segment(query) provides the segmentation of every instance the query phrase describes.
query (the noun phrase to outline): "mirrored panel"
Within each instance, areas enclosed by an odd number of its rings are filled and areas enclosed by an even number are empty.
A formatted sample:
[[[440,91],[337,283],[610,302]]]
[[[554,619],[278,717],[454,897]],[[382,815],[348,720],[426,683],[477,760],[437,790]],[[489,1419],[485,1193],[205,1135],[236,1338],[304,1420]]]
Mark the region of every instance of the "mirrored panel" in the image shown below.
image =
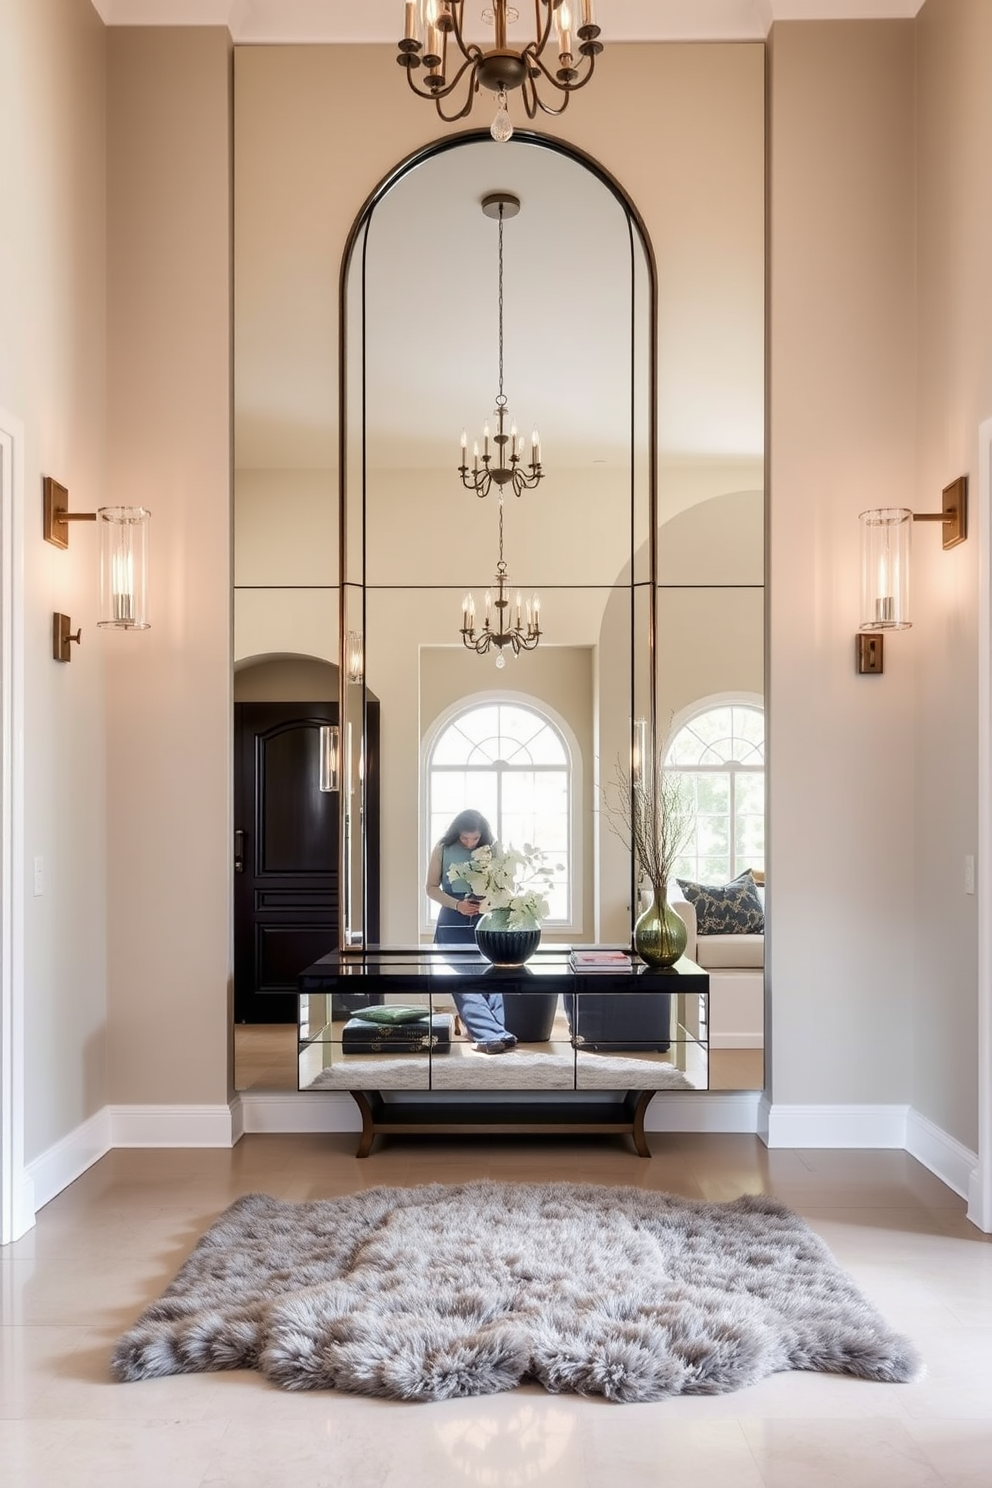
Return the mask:
[[[236,54],[236,666],[285,701],[285,688],[262,680],[267,664],[333,666],[340,717],[339,845],[333,945],[429,946],[437,907],[425,891],[427,856],[443,824],[467,803],[496,816],[509,832],[528,832],[564,864],[543,938],[549,947],[627,942],[640,900],[630,853],[604,811],[619,767],[630,767],[642,723],[651,759],[663,758],[677,734],[717,708],[742,703],[762,711],[763,560],[762,377],[762,49],[713,47],[692,52],[692,91],[710,126],[658,144],[657,199],[644,203],[658,268],[623,197],[591,162],[552,139],[453,136],[393,177],[356,226],[342,285],[333,272],[344,226],[326,188],[325,134],[305,121],[325,107],[317,49]],[[748,1027],[740,1026],[727,975],[714,976],[713,1006],[672,1012],[674,1058],[647,1045],[631,1057],[675,1068],[695,1089],[761,1086],[760,964],[745,970]],[[525,473],[539,460],[542,478],[516,494],[511,484],[475,495],[475,445],[495,456],[501,392]],[[499,599],[502,572],[510,623],[541,630],[536,646],[504,661],[466,645]],[[583,1048],[560,1000],[548,1040],[582,1088],[597,1089],[609,1052]],[[744,829],[700,810],[693,862],[708,872],[728,835],[755,862],[755,810]],[[335,394],[334,296],[342,308],[344,421]],[[298,1081],[295,1005],[285,1016],[291,1085]],[[284,1083],[263,1059],[240,1084]],[[520,203],[502,222],[482,205],[495,196]],[[347,1067],[337,1019],[323,1041]],[[740,778],[741,800],[762,800],[755,778]],[[291,95],[301,109],[273,107]]]

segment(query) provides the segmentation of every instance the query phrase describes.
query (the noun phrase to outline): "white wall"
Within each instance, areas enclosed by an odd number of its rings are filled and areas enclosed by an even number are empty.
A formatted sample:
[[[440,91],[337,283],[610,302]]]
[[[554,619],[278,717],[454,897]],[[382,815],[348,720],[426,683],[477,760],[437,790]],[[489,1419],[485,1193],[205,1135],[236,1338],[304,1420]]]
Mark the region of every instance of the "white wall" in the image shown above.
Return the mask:
[[[10,0],[4,7],[0,51],[0,176],[4,188],[0,244],[0,406],[23,421],[25,433],[24,594],[24,789],[25,965],[25,1158],[29,1162],[101,1108],[108,1096],[104,716],[105,638],[96,629],[98,572],[95,528],[76,523],[67,553],[41,541],[41,480],[48,473],[68,487],[72,509],[89,512],[106,503],[105,408],[106,293],[105,32],[88,0]],[[69,666],[51,659],[52,610],[68,613],[83,635]],[[33,896],[34,857],[44,858],[45,893]]]

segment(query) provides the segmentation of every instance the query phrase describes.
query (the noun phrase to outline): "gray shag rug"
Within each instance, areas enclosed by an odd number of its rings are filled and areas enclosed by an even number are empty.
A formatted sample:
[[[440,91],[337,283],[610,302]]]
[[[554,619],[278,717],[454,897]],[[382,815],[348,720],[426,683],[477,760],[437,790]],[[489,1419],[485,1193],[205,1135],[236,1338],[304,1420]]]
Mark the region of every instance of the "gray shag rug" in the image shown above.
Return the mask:
[[[332,1389],[420,1402],[490,1394],[533,1380],[551,1392],[577,1392],[621,1402],[655,1401],[681,1394],[723,1394],[784,1370],[822,1371],[893,1383],[917,1378],[922,1369],[914,1344],[893,1332],[805,1222],[776,1200],[747,1195],[727,1203],[706,1203],[634,1188],[560,1183],[529,1185],[486,1182],[375,1189],[338,1199],[296,1204],[253,1193],[236,1201],[206,1233],[163,1295],[118,1342],[112,1359],[115,1376],[126,1381],[189,1372],[251,1368],[286,1389]]]
[[[692,1090],[697,1088],[689,1077],[659,1056],[637,1058],[586,1052],[564,1055],[538,1053],[517,1048],[498,1056],[473,1053],[440,1055],[429,1061],[426,1055],[347,1056],[321,1071],[301,1088],[309,1091],[339,1089],[433,1090],[519,1089],[623,1089]]]

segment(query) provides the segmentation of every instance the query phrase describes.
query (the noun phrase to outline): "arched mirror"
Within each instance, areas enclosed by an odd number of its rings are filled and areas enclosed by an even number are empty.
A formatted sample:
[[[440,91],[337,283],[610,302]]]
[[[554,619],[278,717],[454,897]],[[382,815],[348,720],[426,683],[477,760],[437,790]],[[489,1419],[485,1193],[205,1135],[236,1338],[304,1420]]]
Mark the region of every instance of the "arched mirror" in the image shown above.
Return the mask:
[[[545,137],[521,135],[498,145],[486,133],[457,136],[406,161],[370,200],[353,233],[343,279],[342,637],[362,666],[342,665],[344,731],[352,775],[343,794],[342,945],[367,943],[368,898],[378,889],[383,945],[412,945],[430,937],[432,905],[423,888],[431,845],[461,809],[481,810],[503,841],[539,844],[566,887],[544,926],[545,942],[600,943],[630,939],[633,863],[605,814],[617,764],[629,766],[634,720],[652,718],[655,450],[652,425],[654,290],[650,250],[624,194],[592,163]],[[382,722],[377,763],[381,837],[375,844],[365,826],[364,722],[368,695],[377,698]],[[521,646],[493,644],[484,629],[487,607],[495,629],[518,630]],[[461,738],[438,730],[453,709],[462,719]],[[515,470],[520,485],[487,478],[496,469]],[[506,575],[501,607],[498,570]]]
[[[424,890],[427,858],[442,822],[471,805],[545,846],[567,868],[544,939],[569,944],[627,941],[637,892],[630,856],[603,813],[618,763],[629,765],[639,720],[646,719],[660,758],[690,715],[736,699],[761,709],[763,691],[762,86],[761,48],[692,48],[697,73],[717,57],[711,96],[692,88],[703,130],[668,148],[658,176],[673,205],[632,203],[594,160],[554,139],[520,134],[498,146],[485,134],[452,135],[398,165],[370,197],[351,229],[342,277],[301,239],[326,160],[322,138],[306,122],[320,73],[310,49],[249,49],[236,55],[236,689],[253,698],[271,662],[288,669],[277,700],[302,685],[303,657],[331,664],[341,849],[324,904],[333,903],[334,941],[409,946],[431,941],[433,905]],[[723,968],[723,1006],[712,1000],[710,1088],[761,1087],[761,961]],[[530,489],[474,495],[458,473],[495,434],[499,375],[527,470],[539,429],[542,478]],[[497,660],[465,643],[471,594],[478,634],[502,550],[512,619],[540,597],[538,644]],[[697,823],[684,872],[705,874],[739,826],[716,780],[698,771]],[[760,786],[751,770],[747,833],[726,860],[753,865],[762,857]],[[281,1084],[263,1053],[257,1065],[239,1055],[236,1084]],[[340,294],[342,419],[335,421],[333,299]],[[273,118],[293,139],[292,163],[273,145]],[[482,204],[496,196],[515,205],[501,220]],[[311,763],[320,772],[320,732],[312,718]],[[502,227],[502,368],[499,332],[499,231]],[[287,232],[290,191],[303,217]],[[270,943],[288,945],[285,916]],[[286,131],[276,97],[295,122]]]

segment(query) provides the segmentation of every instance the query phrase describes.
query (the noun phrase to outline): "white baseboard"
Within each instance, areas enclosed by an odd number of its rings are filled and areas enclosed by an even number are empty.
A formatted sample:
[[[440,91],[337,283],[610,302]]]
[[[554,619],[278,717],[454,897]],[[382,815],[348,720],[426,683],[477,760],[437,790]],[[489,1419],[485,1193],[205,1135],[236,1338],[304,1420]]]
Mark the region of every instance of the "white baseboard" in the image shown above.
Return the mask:
[[[908,1152],[957,1194],[965,1199],[969,1199],[969,1190],[973,1175],[977,1172],[978,1156],[918,1112],[910,1110],[908,1117],[905,1147]]]
[[[769,1148],[902,1148],[906,1147],[908,1105],[771,1105],[762,1097],[758,1131]]]
[[[110,1108],[104,1107],[48,1149],[37,1158],[25,1166],[25,1178],[33,1189],[32,1201],[34,1214],[108,1152],[112,1146]]]
[[[361,1128],[360,1114],[350,1095],[342,1092],[302,1093],[246,1093],[235,1096],[231,1105],[105,1107],[25,1167],[22,1197],[23,1233],[31,1227],[35,1213],[114,1147],[229,1148],[246,1133],[358,1132]],[[761,1092],[661,1092],[657,1093],[648,1110],[644,1128],[651,1132],[698,1132],[758,1134],[769,1148],[894,1148],[906,1150],[954,1192],[969,1199],[975,1186],[977,1156],[922,1115],[903,1105],[772,1105]]]
[[[670,1091],[658,1092],[648,1108],[645,1119],[645,1130],[653,1132],[707,1132],[756,1134],[758,1128],[758,1108],[762,1093],[754,1091],[682,1093]]]
[[[237,1115],[243,1134],[271,1133],[357,1132],[361,1130],[362,1124],[358,1107],[350,1095],[344,1092],[298,1093],[272,1093],[245,1091],[236,1097]]]
[[[193,1148],[230,1148],[233,1144],[234,1113],[233,1105],[135,1105],[110,1107],[111,1146],[123,1148],[158,1147]]]
[[[708,1041],[710,1050],[760,1049],[764,1047],[763,1035],[759,1032],[750,1032],[711,1033]]]

